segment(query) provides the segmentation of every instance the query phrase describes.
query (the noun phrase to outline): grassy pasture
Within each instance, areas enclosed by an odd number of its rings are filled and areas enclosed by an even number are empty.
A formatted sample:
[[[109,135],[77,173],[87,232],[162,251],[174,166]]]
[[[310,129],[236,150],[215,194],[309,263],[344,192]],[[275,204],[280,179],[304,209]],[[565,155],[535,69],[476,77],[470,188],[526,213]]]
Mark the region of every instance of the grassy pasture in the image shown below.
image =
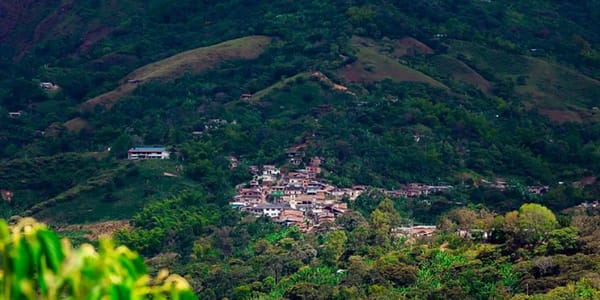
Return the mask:
[[[186,72],[200,73],[225,61],[239,59],[252,59],[256,58],[266,50],[271,41],[270,37],[257,35],[240,38],[223,42],[215,45],[198,48],[180,53],[156,62],[141,67],[133,71],[120,80],[120,86],[113,90],[90,99],[81,104],[81,108],[85,110],[90,110],[99,105],[110,108],[121,98],[129,94],[135,90],[139,84],[148,81],[156,80],[167,81],[174,79],[182,75]],[[132,83],[130,80],[137,81]]]

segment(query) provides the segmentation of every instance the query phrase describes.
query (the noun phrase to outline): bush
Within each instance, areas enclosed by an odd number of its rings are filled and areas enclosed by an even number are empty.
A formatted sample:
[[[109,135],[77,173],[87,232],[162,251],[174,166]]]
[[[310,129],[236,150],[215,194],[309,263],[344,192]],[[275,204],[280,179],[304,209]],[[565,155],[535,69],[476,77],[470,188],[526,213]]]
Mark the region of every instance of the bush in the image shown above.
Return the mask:
[[[74,249],[68,239],[60,240],[57,234],[31,218],[20,219],[17,225],[9,227],[4,220],[0,220],[0,250],[2,262],[0,269],[0,298],[5,299],[121,299],[196,299],[187,281],[178,275],[169,275],[168,270],[161,270],[155,279],[148,276],[143,259],[136,253],[123,246],[115,247],[110,240],[101,240],[98,251],[89,244],[84,244]]]

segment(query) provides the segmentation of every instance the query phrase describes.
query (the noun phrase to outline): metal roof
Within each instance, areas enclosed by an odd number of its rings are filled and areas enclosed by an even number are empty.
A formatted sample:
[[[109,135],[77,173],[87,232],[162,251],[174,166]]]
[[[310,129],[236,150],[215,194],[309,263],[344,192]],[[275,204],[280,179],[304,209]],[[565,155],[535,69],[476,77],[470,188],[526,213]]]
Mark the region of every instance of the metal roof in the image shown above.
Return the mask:
[[[166,147],[133,147],[135,148],[132,148],[128,151],[166,151]]]

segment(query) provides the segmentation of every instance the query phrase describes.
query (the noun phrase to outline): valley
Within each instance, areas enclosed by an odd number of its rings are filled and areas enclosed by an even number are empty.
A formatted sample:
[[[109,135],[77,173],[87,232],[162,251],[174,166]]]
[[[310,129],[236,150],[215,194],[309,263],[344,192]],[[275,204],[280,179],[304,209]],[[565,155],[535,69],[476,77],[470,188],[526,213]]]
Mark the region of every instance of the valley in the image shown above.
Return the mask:
[[[171,293],[172,299],[595,299],[599,298],[600,182],[600,37],[598,1],[445,1],[191,1],[57,1],[0,3],[0,246],[6,266],[0,268],[0,295],[28,299],[49,292],[47,278],[62,278],[64,293],[108,295],[117,291],[133,299],[136,292]],[[85,259],[92,263],[73,266],[66,262]],[[26,261],[18,272],[7,266]],[[105,278],[119,278],[119,285]]]

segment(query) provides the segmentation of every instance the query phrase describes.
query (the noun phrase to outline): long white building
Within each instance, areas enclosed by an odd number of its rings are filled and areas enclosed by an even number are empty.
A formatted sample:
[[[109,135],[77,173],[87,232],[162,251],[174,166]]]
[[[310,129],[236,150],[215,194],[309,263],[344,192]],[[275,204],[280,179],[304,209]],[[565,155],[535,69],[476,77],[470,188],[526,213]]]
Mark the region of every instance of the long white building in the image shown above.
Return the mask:
[[[167,151],[165,147],[135,147],[128,150],[128,159],[136,160],[137,159],[168,159],[170,156],[170,152]]]

